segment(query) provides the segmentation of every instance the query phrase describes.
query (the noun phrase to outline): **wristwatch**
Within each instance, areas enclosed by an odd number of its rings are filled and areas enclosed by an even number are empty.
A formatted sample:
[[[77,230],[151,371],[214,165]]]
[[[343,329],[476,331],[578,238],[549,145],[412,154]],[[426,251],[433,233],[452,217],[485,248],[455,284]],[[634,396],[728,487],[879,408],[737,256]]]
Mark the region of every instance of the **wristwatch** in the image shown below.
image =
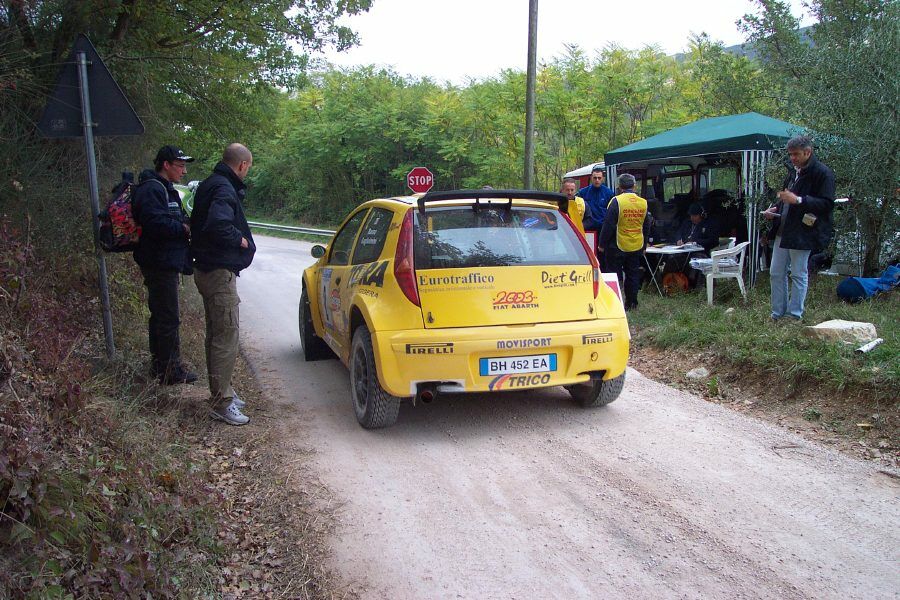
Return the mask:
[[[797,205],[798,203],[798,205],[803,203],[803,198],[802,196],[798,196]]]

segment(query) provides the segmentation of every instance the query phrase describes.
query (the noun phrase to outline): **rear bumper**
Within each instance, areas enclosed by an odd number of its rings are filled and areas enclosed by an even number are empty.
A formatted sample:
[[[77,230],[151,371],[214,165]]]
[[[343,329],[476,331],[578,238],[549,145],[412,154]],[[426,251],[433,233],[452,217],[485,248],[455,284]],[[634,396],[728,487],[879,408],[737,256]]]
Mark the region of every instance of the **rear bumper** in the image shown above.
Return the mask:
[[[626,318],[542,324],[375,332],[373,338],[380,383],[390,394],[402,397],[414,396],[420,384],[436,384],[441,392],[478,392],[536,388],[584,383],[602,373],[602,379],[611,379],[624,372],[627,362],[630,338]],[[479,365],[482,358],[507,358],[555,354],[555,370],[520,374],[481,375]]]

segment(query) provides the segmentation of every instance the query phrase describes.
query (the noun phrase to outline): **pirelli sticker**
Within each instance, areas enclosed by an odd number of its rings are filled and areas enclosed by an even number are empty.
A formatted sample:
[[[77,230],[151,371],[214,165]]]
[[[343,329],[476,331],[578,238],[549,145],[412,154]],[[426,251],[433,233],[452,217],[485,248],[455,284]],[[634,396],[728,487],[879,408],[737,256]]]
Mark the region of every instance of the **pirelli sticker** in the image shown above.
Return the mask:
[[[454,354],[454,343],[420,343],[418,344],[406,344],[406,354],[421,355],[429,355]]]
[[[602,344],[610,342],[613,340],[613,335],[610,331],[609,333],[587,334],[582,336],[582,340],[584,345],[589,345]]]

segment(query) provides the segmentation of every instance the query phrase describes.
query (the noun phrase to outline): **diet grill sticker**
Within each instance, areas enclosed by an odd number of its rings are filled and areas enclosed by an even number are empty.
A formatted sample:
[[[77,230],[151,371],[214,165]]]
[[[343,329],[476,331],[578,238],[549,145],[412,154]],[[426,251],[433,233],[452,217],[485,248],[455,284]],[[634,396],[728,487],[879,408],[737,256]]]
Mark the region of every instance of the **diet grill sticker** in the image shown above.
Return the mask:
[[[479,358],[479,372],[481,376],[489,376],[511,374],[521,374],[557,371],[557,354],[550,354],[510,357]]]
[[[580,284],[593,283],[593,278],[592,269],[582,270],[575,269],[567,270],[543,270],[541,273],[541,283],[544,289],[570,287],[574,287]]]

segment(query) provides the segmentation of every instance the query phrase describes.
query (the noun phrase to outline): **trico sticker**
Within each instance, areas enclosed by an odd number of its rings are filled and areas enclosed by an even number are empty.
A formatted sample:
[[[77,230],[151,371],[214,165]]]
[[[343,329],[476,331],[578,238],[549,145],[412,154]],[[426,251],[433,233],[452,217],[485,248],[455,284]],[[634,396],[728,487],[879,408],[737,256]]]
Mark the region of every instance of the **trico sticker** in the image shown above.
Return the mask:
[[[536,373],[538,374],[521,375],[509,374],[499,375],[492,380],[489,384],[490,391],[498,391],[504,389],[528,388],[548,384],[551,378],[551,373]]]
[[[598,334],[587,334],[582,336],[582,340],[584,345],[604,344],[613,341],[613,333],[600,333]]]
[[[418,344],[406,344],[406,354],[426,355],[447,354],[454,354],[454,343],[420,343]]]
[[[531,290],[523,291],[499,291],[492,301],[493,310],[523,309],[534,308],[538,308],[537,295]]]

